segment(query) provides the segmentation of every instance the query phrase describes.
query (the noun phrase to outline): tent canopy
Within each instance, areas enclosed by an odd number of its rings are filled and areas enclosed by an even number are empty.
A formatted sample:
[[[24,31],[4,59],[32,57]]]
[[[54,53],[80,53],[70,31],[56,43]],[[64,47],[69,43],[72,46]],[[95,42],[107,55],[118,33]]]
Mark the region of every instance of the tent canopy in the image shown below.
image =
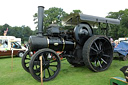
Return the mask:
[[[125,56],[128,54],[128,42],[126,41],[122,41],[122,43],[121,41],[115,49],[114,47],[114,52],[117,52]]]

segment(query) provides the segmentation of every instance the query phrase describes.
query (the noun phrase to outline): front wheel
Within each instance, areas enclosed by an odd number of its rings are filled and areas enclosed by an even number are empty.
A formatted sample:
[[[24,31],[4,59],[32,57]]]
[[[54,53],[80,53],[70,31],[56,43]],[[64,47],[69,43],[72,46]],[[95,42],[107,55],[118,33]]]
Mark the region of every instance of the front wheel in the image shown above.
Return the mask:
[[[42,49],[36,52],[32,57],[30,62],[29,67],[30,72],[34,79],[38,80],[36,81],[41,81],[40,65],[40,62],[39,57],[42,56],[42,60],[43,70],[43,81],[48,81],[55,78],[58,74],[60,70],[61,64],[61,63],[60,59],[58,55],[54,50],[45,48],[46,49]]]
[[[107,69],[108,69],[112,62],[113,58],[113,49],[111,44],[109,40],[106,36],[100,35],[95,35],[91,37],[85,42],[83,49],[83,52],[82,53],[84,62],[87,67],[93,71],[98,72],[103,71]]]

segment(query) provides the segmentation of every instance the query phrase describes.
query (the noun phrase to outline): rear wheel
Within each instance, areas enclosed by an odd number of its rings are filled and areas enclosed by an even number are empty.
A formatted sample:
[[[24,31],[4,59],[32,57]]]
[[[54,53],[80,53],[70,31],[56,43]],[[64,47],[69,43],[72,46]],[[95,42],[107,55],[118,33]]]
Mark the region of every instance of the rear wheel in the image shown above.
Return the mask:
[[[111,64],[111,63],[113,59],[113,51],[112,46],[109,40],[106,36],[99,35],[95,35],[91,37],[85,42],[83,49],[83,53],[82,53],[83,55],[83,59],[86,66],[93,71],[97,72],[106,70],[107,69],[108,69]]]

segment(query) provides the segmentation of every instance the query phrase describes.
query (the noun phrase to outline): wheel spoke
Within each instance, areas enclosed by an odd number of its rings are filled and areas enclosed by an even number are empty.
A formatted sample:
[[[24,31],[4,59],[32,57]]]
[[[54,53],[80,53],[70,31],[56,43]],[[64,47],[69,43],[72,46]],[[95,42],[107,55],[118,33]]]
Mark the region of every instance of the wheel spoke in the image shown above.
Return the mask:
[[[44,68],[44,73],[43,78],[45,78],[45,70]]]
[[[50,78],[51,75],[49,69],[47,67],[47,70]]]
[[[56,65],[50,65],[48,66],[57,67],[57,65]]]
[[[99,49],[97,45],[95,41],[94,43],[96,47],[98,51]]]
[[[105,54],[102,55],[105,57],[110,58],[110,56]]]
[[[43,62],[45,61],[44,53],[41,54]]]
[[[98,61],[99,65],[102,69],[102,66],[99,60]]]
[[[52,60],[54,61],[50,61],[49,63],[57,62],[57,60]]]
[[[102,50],[102,42],[99,42],[99,50]]]
[[[98,51],[92,47],[90,48],[96,52]]]
[[[93,62],[95,63],[95,66],[97,66],[97,61]]]
[[[49,69],[55,73],[55,71],[51,68],[49,66]]]
[[[107,63],[102,57],[101,59],[106,65]]]

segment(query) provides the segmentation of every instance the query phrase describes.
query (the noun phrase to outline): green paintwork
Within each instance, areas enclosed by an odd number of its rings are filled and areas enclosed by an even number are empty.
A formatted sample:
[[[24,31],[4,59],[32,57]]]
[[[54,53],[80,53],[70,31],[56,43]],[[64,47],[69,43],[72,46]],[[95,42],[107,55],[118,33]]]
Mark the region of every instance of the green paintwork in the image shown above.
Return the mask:
[[[126,82],[126,79],[119,77],[112,77],[110,80],[110,85],[128,85],[128,82]]]

